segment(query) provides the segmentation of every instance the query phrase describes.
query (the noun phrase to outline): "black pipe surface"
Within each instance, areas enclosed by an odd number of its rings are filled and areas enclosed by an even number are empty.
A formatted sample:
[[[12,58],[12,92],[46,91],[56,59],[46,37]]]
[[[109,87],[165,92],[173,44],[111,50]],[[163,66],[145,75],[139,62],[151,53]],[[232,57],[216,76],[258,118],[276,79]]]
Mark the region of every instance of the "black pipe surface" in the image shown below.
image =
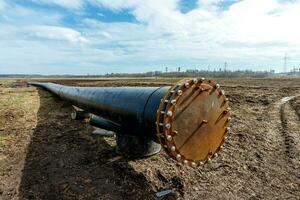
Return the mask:
[[[29,82],[30,85],[37,86],[44,88],[60,97],[61,99],[69,101],[74,105],[84,110],[112,121],[120,125],[123,133],[124,134],[140,136],[151,136],[155,139],[156,129],[156,113],[161,101],[161,100],[170,87],[169,86],[161,87],[74,87],[51,83]]]

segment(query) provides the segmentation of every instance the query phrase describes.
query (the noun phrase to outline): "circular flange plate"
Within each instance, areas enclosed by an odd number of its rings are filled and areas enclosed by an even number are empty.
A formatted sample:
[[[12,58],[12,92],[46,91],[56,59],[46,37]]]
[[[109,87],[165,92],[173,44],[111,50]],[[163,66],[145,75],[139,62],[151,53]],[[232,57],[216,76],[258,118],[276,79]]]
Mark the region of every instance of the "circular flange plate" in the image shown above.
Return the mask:
[[[211,159],[220,149],[228,133],[228,126],[230,119],[230,109],[228,104],[228,100],[225,96],[224,91],[220,89],[220,86],[213,81],[203,79],[187,79],[179,82],[168,91],[162,100],[159,108],[157,112],[157,134],[160,142],[171,157],[183,163],[194,167],[203,164]]]

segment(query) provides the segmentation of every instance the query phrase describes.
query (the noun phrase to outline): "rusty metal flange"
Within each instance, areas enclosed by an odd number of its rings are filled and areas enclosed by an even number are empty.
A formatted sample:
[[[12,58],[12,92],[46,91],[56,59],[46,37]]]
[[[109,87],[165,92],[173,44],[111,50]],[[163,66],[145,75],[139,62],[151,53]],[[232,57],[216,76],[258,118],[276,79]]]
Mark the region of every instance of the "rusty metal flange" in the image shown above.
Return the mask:
[[[168,91],[161,101],[161,103],[157,112],[157,135],[161,144],[171,157],[184,164],[194,167],[201,165],[211,160],[211,158],[217,154],[225,140],[229,131],[230,111],[228,100],[225,96],[225,92],[220,89],[220,85],[211,80],[200,79],[194,78],[196,79],[185,79],[179,82]]]

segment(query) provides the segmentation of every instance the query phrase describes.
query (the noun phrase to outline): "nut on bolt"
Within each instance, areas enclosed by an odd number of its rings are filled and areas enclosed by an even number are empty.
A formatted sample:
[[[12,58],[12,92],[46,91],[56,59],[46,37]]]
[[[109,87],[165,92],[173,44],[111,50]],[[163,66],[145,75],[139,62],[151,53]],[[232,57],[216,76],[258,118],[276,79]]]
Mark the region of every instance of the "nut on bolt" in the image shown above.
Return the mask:
[[[170,129],[171,127],[171,126],[168,122],[165,126],[166,129]]]
[[[184,84],[186,88],[189,88],[190,86],[189,82],[187,82]]]
[[[170,150],[174,152],[176,149],[175,145],[174,147],[173,145],[170,149],[172,149]]]
[[[171,117],[173,114],[173,112],[172,111],[168,111],[167,114],[167,116]]]
[[[171,99],[171,104],[175,105],[176,104],[176,100],[174,98],[172,101]]]
[[[195,162],[191,162],[191,166],[194,167],[196,167],[197,166]]]
[[[173,140],[172,139],[172,136],[171,135],[167,135],[166,139],[169,141]]]

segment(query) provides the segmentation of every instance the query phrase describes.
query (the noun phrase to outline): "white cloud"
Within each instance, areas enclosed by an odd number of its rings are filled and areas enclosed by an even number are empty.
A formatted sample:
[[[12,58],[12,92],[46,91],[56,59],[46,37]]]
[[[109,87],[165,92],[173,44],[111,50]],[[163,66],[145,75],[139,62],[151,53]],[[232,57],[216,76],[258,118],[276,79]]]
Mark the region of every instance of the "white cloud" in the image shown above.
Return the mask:
[[[7,5],[6,6],[6,2],[4,0],[0,0],[0,11],[5,9]]]
[[[0,25],[5,25],[5,24],[18,27],[19,26],[29,26],[35,24],[45,24],[50,25],[59,23],[64,16],[63,13],[58,13],[56,12],[37,9],[32,9],[25,7],[20,6],[16,4],[11,3],[7,3],[6,5],[6,9],[3,10],[0,14]]]
[[[69,28],[54,26],[45,26],[42,25],[38,26],[33,26],[26,30],[31,30],[32,35],[41,38],[53,40],[63,40],[76,43],[74,42],[84,43],[88,41],[85,37],[83,37],[81,33],[75,30]]]
[[[248,66],[275,65],[281,65],[284,53],[288,51],[289,57],[293,58],[295,65],[300,65],[300,34],[300,26],[297,25],[300,18],[300,2],[285,3],[275,0],[245,0],[233,3],[228,9],[223,10],[217,7],[219,2],[224,0],[199,0],[198,7],[184,14],[180,12],[178,0],[77,0],[73,1],[69,0],[58,1],[34,0],[43,3],[52,3],[69,9],[76,14],[88,2],[118,12],[125,10],[130,12],[139,23],[119,22],[107,23],[91,19],[80,19],[80,26],[75,25],[71,28],[65,26],[61,23],[64,13],[55,14],[51,13],[44,13],[20,7],[15,7],[9,10],[5,10],[4,14],[7,18],[4,24],[0,25],[0,55],[6,55],[7,50],[2,47],[15,44],[9,47],[10,52],[20,52],[16,56],[23,57],[21,51],[31,48],[30,41],[35,44],[34,53],[39,55],[33,63],[24,57],[24,61],[36,65],[40,64],[54,67],[59,64],[82,67],[87,66],[114,66],[115,70],[126,71],[131,70],[130,66],[134,66],[141,71],[151,70],[151,66],[162,66],[169,65],[180,66],[184,65],[203,66],[211,63],[215,65],[225,62],[233,63],[237,66],[242,63]],[[47,49],[47,54],[52,54],[47,59],[38,51],[39,47],[43,52]],[[109,71],[99,71],[104,73]]]
[[[66,7],[64,8],[77,9],[82,8],[83,4],[84,4],[84,0],[31,0],[38,3],[49,4],[55,4],[59,6]]]
[[[101,5],[111,9],[126,9],[131,8],[133,14],[137,20],[148,24],[147,28],[163,33],[168,33],[172,35],[176,38],[195,42],[196,46],[198,41],[203,41],[218,44],[233,42],[247,44],[269,44],[274,43],[275,45],[279,43],[289,45],[300,45],[300,37],[298,37],[300,31],[300,26],[297,26],[297,21],[300,17],[300,3],[288,4],[284,4],[280,3],[276,0],[246,0],[235,3],[227,10],[219,10],[211,9],[206,6],[215,6],[220,0],[199,1],[199,4],[204,5],[186,14],[180,13],[177,7],[178,1],[174,0],[161,1],[157,0],[146,0],[140,1],[118,0],[114,1],[104,0],[97,0]]]
[[[171,27],[171,31],[176,31],[182,29],[182,25],[184,24],[183,17],[178,8],[178,4],[179,0],[163,0],[165,1],[157,0],[117,0],[113,1],[107,0],[93,0],[93,2],[101,6],[114,10],[130,9],[132,13],[139,22],[147,23],[154,28],[156,27],[162,29],[169,30]]]
[[[126,9],[131,9],[133,14],[138,21],[148,24],[148,27],[159,32],[165,32],[179,36],[188,37],[192,39],[196,36],[197,40],[203,35],[203,40],[207,40],[207,36],[213,40],[220,39],[226,42],[230,41],[250,43],[268,43],[272,42],[277,43],[285,42],[292,43],[299,43],[299,36],[300,26],[297,26],[297,21],[300,17],[300,3],[288,4],[279,3],[277,0],[246,0],[234,3],[228,10],[210,9],[218,4],[222,0],[199,0],[200,7],[186,14],[179,12],[178,5],[178,0],[167,0],[163,1],[157,0],[117,0],[113,1],[107,0],[95,0],[93,1],[107,8],[115,10]]]
[[[300,17],[300,3],[289,5],[283,5],[274,0],[267,0],[263,1],[255,0],[246,0],[235,4],[227,11],[223,13],[223,14],[219,20],[223,23],[223,27],[229,31],[232,36],[232,40],[249,44],[266,43],[286,43],[286,45],[300,44],[300,39],[295,35],[299,35],[300,31],[300,27],[296,25],[297,21]]]
[[[134,1],[130,0],[113,0],[115,1],[107,0],[90,0],[92,3],[100,5],[110,9],[117,10],[133,8],[137,5],[141,3],[141,1],[139,0]]]

